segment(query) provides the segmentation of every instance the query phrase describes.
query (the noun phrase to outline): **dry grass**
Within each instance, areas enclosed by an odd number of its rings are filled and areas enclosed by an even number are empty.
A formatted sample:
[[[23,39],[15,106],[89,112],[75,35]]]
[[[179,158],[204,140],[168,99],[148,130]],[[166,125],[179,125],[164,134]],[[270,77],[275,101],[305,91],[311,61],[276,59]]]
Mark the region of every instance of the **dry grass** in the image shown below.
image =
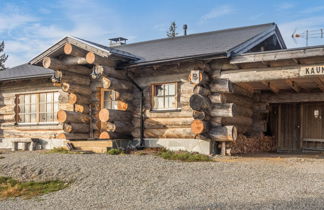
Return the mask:
[[[42,182],[36,182],[32,181],[28,182],[20,182],[16,180],[9,177],[0,177],[0,200],[4,200],[10,198],[18,197],[22,197],[26,199],[29,199],[33,197],[61,190],[69,186],[69,183],[66,183],[58,180]]]
[[[206,155],[203,155],[198,153],[194,153],[183,151],[175,151],[163,150],[157,154],[164,159],[171,160],[177,160],[185,162],[200,162],[213,161],[211,157]]]
[[[83,154],[83,152],[75,151],[70,151],[63,147],[56,147],[58,148],[54,148],[48,151],[45,152],[48,154],[54,153],[67,154]]]

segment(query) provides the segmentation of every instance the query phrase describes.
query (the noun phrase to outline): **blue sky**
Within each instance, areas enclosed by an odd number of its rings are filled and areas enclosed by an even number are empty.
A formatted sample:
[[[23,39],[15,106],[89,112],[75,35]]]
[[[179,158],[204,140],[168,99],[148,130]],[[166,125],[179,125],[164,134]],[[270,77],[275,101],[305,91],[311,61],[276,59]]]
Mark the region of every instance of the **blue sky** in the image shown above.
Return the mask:
[[[6,42],[6,53],[10,55],[6,65],[10,67],[26,62],[65,36],[72,35],[104,44],[108,44],[108,38],[119,36],[127,37],[130,42],[134,42],[165,37],[166,31],[171,21],[176,21],[179,33],[182,34],[182,24],[188,24],[188,33],[196,33],[234,27],[274,22],[278,24],[286,43],[290,48],[295,47],[305,46],[305,39],[299,39],[296,44],[291,38],[293,31],[302,32],[308,29],[317,29],[324,28],[324,1],[317,0],[313,1],[302,0],[289,1],[269,0],[265,1],[247,0],[239,0],[235,1],[227,0],[166,0],[160,1],[138,0],[32,0],[0,0],[0,39]],[[324,44],[324,39],[311,39],[310,45]]]

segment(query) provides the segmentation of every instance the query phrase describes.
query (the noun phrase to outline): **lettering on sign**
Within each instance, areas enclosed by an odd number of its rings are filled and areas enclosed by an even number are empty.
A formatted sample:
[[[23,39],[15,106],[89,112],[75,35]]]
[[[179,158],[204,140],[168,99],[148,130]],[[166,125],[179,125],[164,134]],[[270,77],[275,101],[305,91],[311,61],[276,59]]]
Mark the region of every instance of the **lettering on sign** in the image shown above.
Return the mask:
[[[312,65],[314,66],[302,66],[300,70],[300,75],[303,76],[321,75],[324,75],[324,65],[316,65],[318,66]]]

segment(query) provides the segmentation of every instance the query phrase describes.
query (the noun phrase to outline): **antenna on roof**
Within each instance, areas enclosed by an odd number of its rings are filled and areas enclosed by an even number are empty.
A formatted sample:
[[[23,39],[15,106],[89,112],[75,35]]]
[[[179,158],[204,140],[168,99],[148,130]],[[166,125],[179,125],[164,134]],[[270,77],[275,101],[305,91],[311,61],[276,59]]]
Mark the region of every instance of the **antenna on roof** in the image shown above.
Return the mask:
[[[320,38],[324,38],[324,29],[318,29],[316,30],[307,30],[301,33],[296,33],[296,29],[295,31],[292,35],[292,39],[293,38],[295,42],[297,38],[304,38],[306,42],[306,46],[310,45],[309,44],[309,39]]]

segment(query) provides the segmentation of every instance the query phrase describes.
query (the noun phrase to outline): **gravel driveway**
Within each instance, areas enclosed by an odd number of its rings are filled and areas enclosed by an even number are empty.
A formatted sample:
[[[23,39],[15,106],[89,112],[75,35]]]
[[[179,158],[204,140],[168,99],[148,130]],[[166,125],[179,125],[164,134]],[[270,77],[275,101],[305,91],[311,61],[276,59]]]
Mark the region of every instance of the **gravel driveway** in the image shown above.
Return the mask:
[[[1,155],[5,159],[0,159],[0,175],[11,176],[16,178],[41,180],[52,179],[74,180],[73,184],[66,189],[29,200],[15,199],[0,201],[0,209],[136,209],[324,209],[324,156],[285,156],[271,155],[259,157],[219,158],[217,162],[187,163],[172,161],[167,161],[151,155],[142,156],[138,155],[113,156],[102,154],[46,154],[38,152],[17,152]]]

